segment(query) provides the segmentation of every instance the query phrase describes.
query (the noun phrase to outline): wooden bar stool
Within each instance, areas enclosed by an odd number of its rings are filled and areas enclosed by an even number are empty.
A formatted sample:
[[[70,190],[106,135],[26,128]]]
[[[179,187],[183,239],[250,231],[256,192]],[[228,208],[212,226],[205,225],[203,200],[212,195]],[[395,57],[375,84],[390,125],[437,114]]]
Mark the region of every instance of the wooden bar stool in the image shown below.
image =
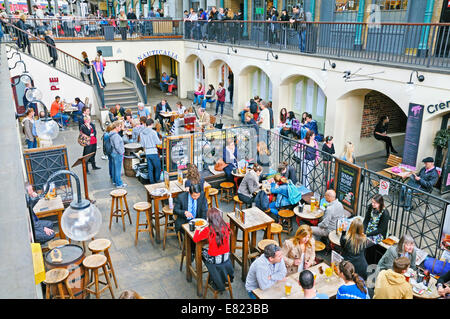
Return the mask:
[[[211,200],[211,205],[210,209],[212,206],[212,199],[214,196],[216,207],[219,208],[219,204],[218,199],[219,190],[215,188],[210,188],[208,194]]]
[[[111,241],[107,239],[96,239],[89,243],[88,247],[90,251],[94,254],[98,254],[102,252],[103,252],[107,259],[107,265],[109,268],[108,273],[110,277],[112,273],[112,276],[114,280],[116,288],[118,288],[118,286],[114,270],[109,252],[109,248],[111,247]]]
[[[94,254],[87,257],[83,260],[83,265],[85,268],[85,282],[89,280],[89,269],[92,276],[93,281],[85,285],[85,292],[95,295],[98,300],[102,292],[108,288],[109,288],[112,298],[115,299],[114,295],[113,290],[111,285],[106,267],[107,260],[106,256],[99,254]],[[103,273],[105,276],[107,283],[101,282],[99,279],[99,274],[98,272],[99,268],[103,268]],[[106,286],[99,290],[99,283],[100,283]],[[91,285],[95,285],[95,291],[89,289]]]
[[[257,245],[258,249],[262,252],[261,253],[263,252],[265,247],[270,244],[274,244],[278,246],[278,244],[275,240],[269,239],[262,239],[264,240],[260,240]]]
[[[208,289],[209,289],[213,292],[214,296],[214,299],[217,299],[219,292],[218,290],[215,290],[209,282],[210,278],[210,275],[209,272],[206,280],[204,292],[203,297],[205,300],[207,293]],[[225,291],[228,291],[230,295],[230,298],[233,299],[232,289],[230,276],[228,274],[227,277],[227,282],[225,285]]]
[[[236,211],[236,204],[240,205],[239,206],[239,209],[242,210],[242,205],[244,204],[239,198],[236,194],[233,198],[234,202],[234,211]]]
[[[233,196],[234,184],[230,182],[222,182],[220,185],[221,192],[220,199],[222,201],[230,202],[233,200]]]
[[[111,229],[111,225],[113,217],[116,217],[116,222],[118,222],[118,217],[122,217],[123,229],[125,232],[125,228],[124,215],[128,215],[131,226],[132,223],[128,206],[126,198],[127,192],[126,190],[122,189],[116,189],[112,191],[111,190],[110,195],[112,198],[111,213],[110,218],[109,229]],[[118,208],[119,204],[120,201],[120,209]],[[125,205],[125,209],[124,210],[123,205]]]
[[[283,226],[282,232],[288,233],[288,234],[292,232],[293,229],[292,224],[291,218],[295,215],[293,211],[291,210],[280,210],[278,213],[278,215],[281,219],[282,225],[285,220],[286,224],[285,226],[281,225]]]
[[[135,241],[135,246],[137,245],[139,232],[148,232],[151,240],[153,245],[154,244],[153,231],[153,226],[150,218],[150,214],[151,204],[147,202],[139,202],[133,205],[134,210],[136,210],[137,214],[136,226]],[[140,214],[141,212],[145,212],[146,218],[146,223],[141,224],[140,221]],[[139,226],[145,226],[145,229],[139,229]]]
[[[273,240],[275,235],[278,235],[279,246],[281,247],[282,246],[281,233],[283,229],[281,225],[277,223],[272,223],[271,226],[271,239]]]
[[[173,210],[168,207],[167,205],[163,207],[163,211],[165,218],[164,230],[163,241],[163,250],[165,250],[165,248],[166,240],[167,236],[177,236],[180,249],[182,249],[180,234],[180,233],[175,231],[175,223],[176,215],[173,214]]]
[[[51,250],[57,247],[58,247],[70,244],[69,243],[69,241],[65,239],[60,239],[56,240],[53,240],[48,242],[47,246],[49,250]]]
[[[69,270],[65,268],[55,268],[46,272],[44,283],[46,284],[46,299],[51,299],[52,294],[54,298],[66,299],[67,296],[70,299],[75,299],[71,289],[68,284],[67,280],[69,275]],[[57,289],[57,293],[53,294],[51,292],[55,286]],[[63,284],[66,289],[69,295],[65,295],[63,288]]]

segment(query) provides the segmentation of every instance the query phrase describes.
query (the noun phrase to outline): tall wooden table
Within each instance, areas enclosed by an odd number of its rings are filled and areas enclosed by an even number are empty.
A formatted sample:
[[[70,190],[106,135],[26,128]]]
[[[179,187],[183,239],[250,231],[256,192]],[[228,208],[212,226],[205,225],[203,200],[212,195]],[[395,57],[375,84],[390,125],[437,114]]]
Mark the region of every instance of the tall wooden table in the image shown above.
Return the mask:
[[[274,222],[274,220],[257,207],[253,207],[243,210],[245,213],[245,224],[243,224],[240,218],[236,217],[235,213],[228,213],[227,215],[230,221],[230,226],[232,231],[231,244],[231,260],[234,266],[235,259],[242,267],[242,281],[245,281],[248,270],[248,257],[250,249],[256,249],[256,231],[261,230],[265,230],[265,239],[271,239],[271,229],[270,225]],[[239,229],[243,232],[242,259],[236,254],[237,233]],[[249,247],[249,236],[251,233],[251,241]]]
[[[42,218],[50,216],[58,216],[59,232],[54,234],[59,237],[64,240],[66,237],[62,229],[61,224],[61,218],[64,211],[64,206],[60,196],[58,195],[56,198],[50,199],[41,198],[36,204],[33,209],[34,212],[38,218]]]
[[[208,243],[207,239],[201,241],[195,244],[195,269],[192,265],[192,261],[191,256],[192,252],[191,249],[193,241],[194,232],[189,231],[189,224],[187,223],[182,225],[182,229],[184,230],[185,234],[184,242],[186,255],[186,281],[191,282],[193,276],[197,282],[197,295],[202,297],[202,281],[203,277],[202,264],[203,266],[201,253],[203,246]]]
[[[83,178],[84,185],[85,197],[89,201],[94,203],[96,201],[92,201],[89,197],[88,189],[87,176],[87,163],[86,163],[91,157],[95,155],[95,152],[91,152],[93,153],[90,153],[77,159],[77,160],[72,166],[72,168],[82,164]]]
[[[304,299],[304,294],[301,287],[298,282],[299,273],[294,273],[287,277],[286,282],[278,282],[271,287],[265,290],[257,289],[253,290],[253,292],[258,299]],[[316,274],[315,287],[318,293],[326,294],[331,298],[335,297],[340,286],[344,284],[344,280],[335,274],[334,271],[328,282],[325,273],[325,268],[331,267],[325,263],[321,263],[307,269]],[[290,296],[286,296],[284,287],[287,282],[291,283],[292,287]],[[320,275],[319,267],[322,267],[324,273]]]

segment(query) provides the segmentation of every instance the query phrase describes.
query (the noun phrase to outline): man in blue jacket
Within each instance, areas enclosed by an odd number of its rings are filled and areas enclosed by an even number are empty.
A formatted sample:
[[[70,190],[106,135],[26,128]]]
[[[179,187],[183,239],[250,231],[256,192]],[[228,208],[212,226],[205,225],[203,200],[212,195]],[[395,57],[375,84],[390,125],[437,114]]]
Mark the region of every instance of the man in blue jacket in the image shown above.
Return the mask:
[[[145,151],[147,161],[148,169],[148,176],[151,185],[152,184],[159,182],[161,174],[161,162],[158,153],[157,145],[161,145],[162,143],[158,136],[157,132],[153,128],[154,123],[153,119],[147,119],[146,124],[146,128],[139,134],[140,142]]]
[[[121,172],[124,153],[125,152],[123,139],[120,137],[119,133],[122,129],[122,123],[118,121],[113,123],[114,127],[110,134],[110,140],[112,148],[111,157],[113,161],[113,182],[117,188],[122,188],[127,187],[127,184],[123,183],[121,177]]]

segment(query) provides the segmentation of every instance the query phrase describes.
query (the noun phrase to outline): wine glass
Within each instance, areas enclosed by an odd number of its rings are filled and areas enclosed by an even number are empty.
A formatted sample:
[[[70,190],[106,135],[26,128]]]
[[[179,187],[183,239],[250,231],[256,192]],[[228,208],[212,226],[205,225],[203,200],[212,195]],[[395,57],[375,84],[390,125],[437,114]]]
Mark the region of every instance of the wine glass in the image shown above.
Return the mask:
[[[326,281],[329,282],[331,277],[333,273],[333,269],[330,267],[329,267],[325,269],[325,274],[327,278]]]

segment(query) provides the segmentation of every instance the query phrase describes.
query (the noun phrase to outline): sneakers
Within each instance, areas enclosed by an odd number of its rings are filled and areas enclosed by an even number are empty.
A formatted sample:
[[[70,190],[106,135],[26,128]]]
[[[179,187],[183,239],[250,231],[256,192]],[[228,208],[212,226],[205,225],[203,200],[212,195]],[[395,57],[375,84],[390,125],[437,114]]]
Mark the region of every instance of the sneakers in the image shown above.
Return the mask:
[[[119,188],[124,188],[128,186],[126,183],[124,183],[121,185],[116,187]]]

